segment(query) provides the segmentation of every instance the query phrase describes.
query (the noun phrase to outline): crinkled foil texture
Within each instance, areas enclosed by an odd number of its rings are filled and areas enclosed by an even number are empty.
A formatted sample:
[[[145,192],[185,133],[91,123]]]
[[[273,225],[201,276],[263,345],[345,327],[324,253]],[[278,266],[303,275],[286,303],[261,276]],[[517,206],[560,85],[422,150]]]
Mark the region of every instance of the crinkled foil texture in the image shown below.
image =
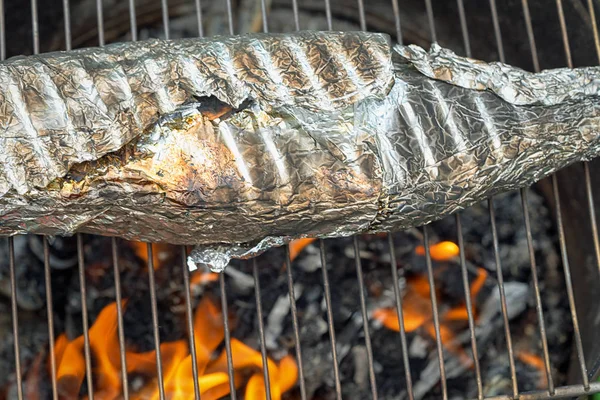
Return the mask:
[[[490,64],[463,58],[434,45],[429,53],[417,47],[391,47],[388,36],[368,33],[306,32],[280,35],[254,35],[226,38],[139,42],[11,60],[0,65],[0,120],[4,126],[0,134],[0,234],[31,232],[48,234],[95,233],[139,240],[201,245],[192,259],[221,268],[229,257],[246,257],[301,236],[336,237],[361,232],[380,232],[421,225],[459,210],[499,192],[526,186],[573,162],[595,157],[600,149],[599,68],[553,70],[532,74],[500,63]]]

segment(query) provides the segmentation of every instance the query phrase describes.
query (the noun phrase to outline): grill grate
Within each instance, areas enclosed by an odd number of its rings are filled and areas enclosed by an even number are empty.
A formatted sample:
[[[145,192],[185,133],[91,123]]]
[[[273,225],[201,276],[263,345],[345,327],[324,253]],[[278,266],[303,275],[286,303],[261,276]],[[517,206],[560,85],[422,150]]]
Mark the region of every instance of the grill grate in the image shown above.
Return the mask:
[[[588,374],[576,309],[559,195],[558,180],[554,175],[552,181],[561,254],[573,326],[576,351],[582,379],[578,385],[555,387],[552,376],[538,276],[529,217],[527,189],[520,191],[527,236],[527,240],[547,384],[547,390],[524,393],[519,393],[504,285],[493,199],[489,199],[489,216],[492,234],[498,286],[511,375],[512,395],[498,396],[492,399],[543,399],[576,396],[600,392],[600,382],[590,382]],[[478,397],[483,400],[482,378],[479,365],[473,313],[470,305],[469,286],[460,213],[455,216],[460,250],[460,263],[465,294]],[[23,399],[16,289],[14,239],[8,238],[12,319],[18,400]],[[118,334],[122,369],[121,374],[123,399],[129,399],[126,367],[122,300],[117,240],[112,238],[112,251],[117,307]],[[325,243],[320,240],[321,265],[335,381],[335,391],[338,399],[342,398],[339,367],[336,352],[336,341],[333,319]],[[428,241],[429,233],[426,225],[423,230],[428,276],[443,396],[446,400],[448,395],[432,264]],[[369,330],[362,267],[359,255],[359,238],[354,237],[354,251],[364,333],[367,351],[372,399],[378,398]],[[301,399],[307,399],[298,320],[294,292],[293,272],[289,246],[286,250],[286,268],[296,353],[299,370],[299,383]],[[147,243],[149,280],[160,399],[165,399],[161,359],[152,245]],[[92,364],[86,298],[85,264],[81,234],[77,236],[77,250],[83,319],[85,360],[86,370],[90,372]],[[409,399],[414,399],[406,333],[402,309],[402,296],[396,283],[394,289],[396,308],[400,325],[400,342]],[[257,260],[253,260],[253,272],[263,368],[267,397],[270,400],[269,378]],[[227,289],[223,273],[219,278],[228,370],[232,399],[236,399],[229,325],[227,317]],[[583,167],[590,222],[597,266],[600,272],[600,242],[596,221],[589,164],[585,163]],[[50,348],[54,348],[54,328],[48,240],[44,240],[44,267]],[[188,329],[193,330],[193,314],[186,258],[186,247],[181,246],[181,259],[185,288],[185,304]],[[521,0],[534,70],[540,70],[528,0]],[[556,1],[567,66],[573,67],[565,17],[561,0]],[[491,16],[500,61],[505,61],[504,50],[495,0],[490,0]],[[460,22],[466,55],[471,56],[467,18],[463,0],[457,0]],[[37,54],[40,48],[37,0],[31,0],[33,35],[33,52]],[[69,0],[63,0],[66,49],[70,50],[72,41]],[[424,0],[431,37],[435,42],[437,38],[432,0]],[[101,46],[105,43],[102,0],[97,0],[98,39]],[[3,1],[0,0],[0,55],[4,58],[6,51]],[[135,1],[129,0],[129,10],[131,29],[131,40],[138,40]],[[597,54],[600,60],[600,43],[592,0],[588,0]],[[397,0],[391,0],[394,15],[398,42],[402,42],[400,19],[401,10]],[[395,251],[391,232],[388,236],[393,282],[398,282]],[[50,358],[53,398],[58,399],[55,355],[51,350]],[[193,375],[198,376],[194,335],[189,335]],[[165,36],[169,38],[169,20],[167,0],[161,0]],[[367,29],[364,0],[358,0],[359,19],[361,30]],[[203,35],[201,0],[195,0],[199,36]],[[329,0],[324,1],[328,29],[333,29],[332,7]],[[292,0],[295,29],[301,29],[297,0]],[[266,0],[261,0],[263,31],[268,32]],[[234,34],[233,14],[231,0],[227,0],[229,31]],[[88,398],[93,399],[93,386],[92,373],[87,373]],[[198,379],[194,379],[194,399],[200,399]]]

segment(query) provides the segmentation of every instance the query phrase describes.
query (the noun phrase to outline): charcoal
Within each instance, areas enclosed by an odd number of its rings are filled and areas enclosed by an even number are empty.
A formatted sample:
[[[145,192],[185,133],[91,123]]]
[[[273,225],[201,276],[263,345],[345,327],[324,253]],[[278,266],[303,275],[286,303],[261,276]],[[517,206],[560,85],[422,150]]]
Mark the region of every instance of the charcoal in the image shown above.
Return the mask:
[[[42,308],[45,302],[44,269],[43,263],[33,255],[29,248],[27,236],[16,236],[14,239],[15,259],[15,276],[17,284],[17,300],[19,307],[25,310],[36,310]],[[11,294],[8,245],[8,238],[0,238],[0,293],[7,297]]]
[[[39,261],[44,262],[44,258],[43,241],[46,240],[49,242],[49,263],[52,268],[57,269],[66,269],[71,268],[77,265],[77,250],[76,239],[73,237],[47,237],[35,235],[27,235],[29,250],[36,256]]]
[[[19,344],[21,365],[24,373],[31,370],[37,357],[41,357],[47,353],[48,335],[48,330],[47,326],[39,321],[46,321],[46,317],[45,313],[34,311],[20,311],[18,315],[19,321]],[[14,346],[14,337],[12,333],[12,321],[10,307],[5,301],[0,301],[0,335],[3,339],[0,344],[0,388],[3,388],[0,393],[5,390],[16,395],[16,375],[14,367],[15,363]],[[45,368],[42,368],[40,379],[40,391],[43,391],[48,385],[47,375],[44,374]],[[16,396],[7,398],[16,398]]]

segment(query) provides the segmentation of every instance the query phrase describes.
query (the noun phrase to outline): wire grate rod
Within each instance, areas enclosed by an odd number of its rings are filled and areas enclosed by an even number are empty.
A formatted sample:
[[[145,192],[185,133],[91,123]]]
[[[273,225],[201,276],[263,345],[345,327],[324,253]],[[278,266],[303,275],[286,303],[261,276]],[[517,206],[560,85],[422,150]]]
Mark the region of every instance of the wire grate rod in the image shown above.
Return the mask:
[[[337,400],[342,400],[341,380],[340,375],[339,368],[336,345],[336,340],[335,329],[333,320],[332,303],[329,279],[327,270],[326,251],[324,239],[319,239],[320,245],[321,267],[323,278],[323,285],[326,305],[328,328],[330,339],[334,375],[336,396]]]

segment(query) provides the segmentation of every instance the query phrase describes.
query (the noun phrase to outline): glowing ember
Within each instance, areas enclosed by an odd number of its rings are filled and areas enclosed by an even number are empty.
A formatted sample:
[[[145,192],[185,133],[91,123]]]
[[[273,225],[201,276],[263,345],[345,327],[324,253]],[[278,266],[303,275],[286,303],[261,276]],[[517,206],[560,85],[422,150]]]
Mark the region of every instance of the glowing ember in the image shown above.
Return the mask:
[[[405,331],[412,332],[422,327],[434,340],[436,335],[432,319],[433,317],[429,282],[425,276],[418,276],[407,280],[407,287],[403,299],[403,312]],[[450,324],[454,321],[468,321],[468,310],[465,304],[445,310],[440,315],[440,339],[446,348],[459,356],[465,364],[470,364],[470,360],[462,348],[455,341],[455,336]],[[395,308],[380,308],[373,311],[372,317],[382,323],[386,328],[396,331],[401,331],[397,313]],[[479,267],[477,278],[470,284],[470,298],[475,298],[482,288],[487,277],[487,272]],[[476,317],[476,310],[474,309],[472,314]]]
[[[177,247],[172,245],[158,243],[152,245],[153,255],[153,267],[156,271],[161,264],[163,262],[173,255],[178,253],[176,251]],[[133,250],[137,257],[146,262],[147,265],[148,260],[147,247],[147,243],[141,242],[136,242],[132,241],[128,242],[130,246]]]
[[[453,242],[449,241],[445,241],[429,246],[430,254],[432,259],[438,261],[448,261],[459,255],[460,251],[458,245]],[[418,245],[415,250],[417,255],[425,255],[425,249],[423,245]]]
[[[545,369],[545,365],[544,361],[541,357],[537,355],[527,351],[521,350],[516,353],[517,359],[526,364],[534,368],[537,372],[539,376],[539,379],[537,383],[538,388],[541,389],[546,388],[548,383],[546,374]]]

